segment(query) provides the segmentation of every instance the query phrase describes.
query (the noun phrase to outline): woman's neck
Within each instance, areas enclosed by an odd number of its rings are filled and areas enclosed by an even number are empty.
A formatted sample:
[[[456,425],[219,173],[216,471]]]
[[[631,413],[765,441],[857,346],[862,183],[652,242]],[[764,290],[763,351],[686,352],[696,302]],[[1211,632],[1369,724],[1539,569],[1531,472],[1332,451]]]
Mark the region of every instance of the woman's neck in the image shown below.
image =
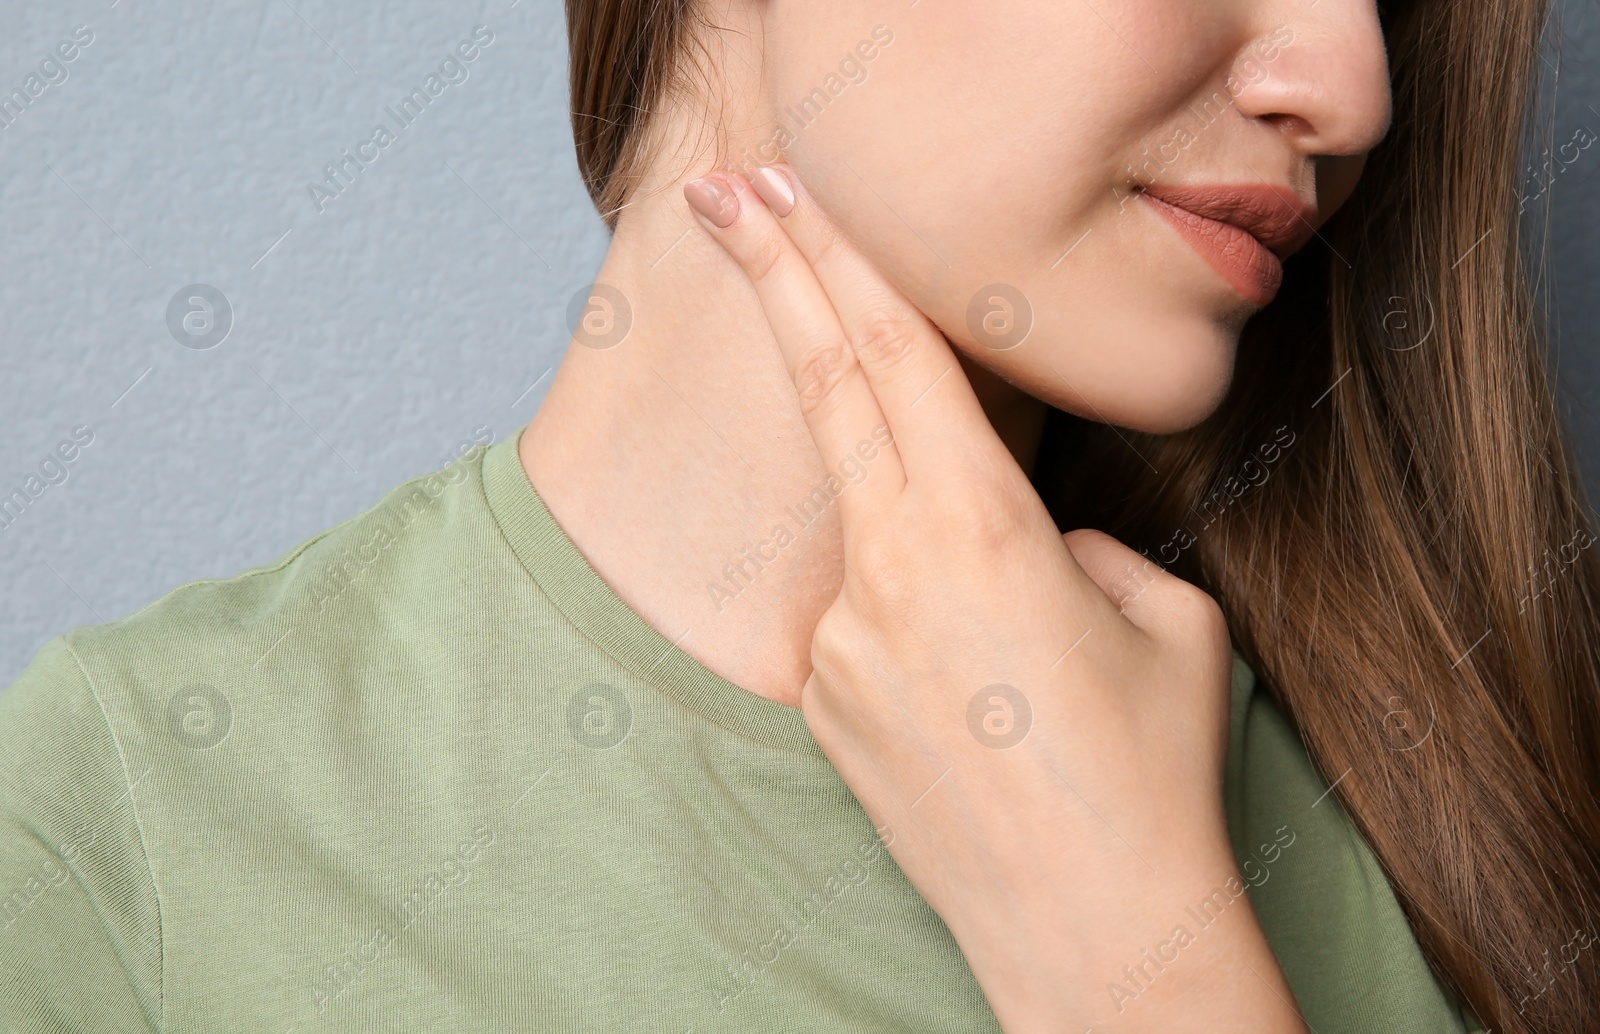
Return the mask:
[[[651,626],[711,670],[744,689],[795,706],[810,668],[809,643],[817,621],[838,593],[844,572],[838,512],[825,487],[843,458],[819,456],[799,410],[796,394],[753,288],[740,269],[688,216],[675,186],[638,201],[625,212],[596,280],[620,290],[631,310],[631,324],[623,340],[604,349],[573,342],[519,447],[522,466],[561,527],[608,585]],[[962,363],[993,424],[1024,469],[1031,469],[1048,407],[963,358]]]

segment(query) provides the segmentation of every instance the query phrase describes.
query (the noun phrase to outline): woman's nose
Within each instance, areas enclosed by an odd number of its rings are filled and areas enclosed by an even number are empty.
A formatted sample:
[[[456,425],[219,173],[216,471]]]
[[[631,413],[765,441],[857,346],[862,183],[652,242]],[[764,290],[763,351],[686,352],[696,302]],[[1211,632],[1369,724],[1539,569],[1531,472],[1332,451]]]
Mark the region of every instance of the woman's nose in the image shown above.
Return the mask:
[[[1384,37],[1373,0],[1318,0],[1313,4],[1295,0],[1290,3],[1265,5],[1263,20],[1271,26],[1241,51],[1232,74],[1243,86],[1233,98],[1241,114],[1276,124],[1307,155],[1358,155],[1372,150],[1387,132],[1391,117],[1390,83]]]

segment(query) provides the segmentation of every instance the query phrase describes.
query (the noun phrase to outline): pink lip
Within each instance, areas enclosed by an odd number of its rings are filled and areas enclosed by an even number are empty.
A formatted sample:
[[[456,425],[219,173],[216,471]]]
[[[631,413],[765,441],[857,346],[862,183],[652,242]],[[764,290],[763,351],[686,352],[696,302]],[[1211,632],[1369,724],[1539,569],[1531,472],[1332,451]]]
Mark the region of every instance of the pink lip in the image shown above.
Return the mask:
[[[1231,186],[1184,186],[1148,185],[1140,192],[1154,208],[1239,295],[1263,308],[1275,297],[1283,277],[1282,260],[1297,251],[1314,234],[1315,209],[1300,202],[1291,190],[1263,185]]]

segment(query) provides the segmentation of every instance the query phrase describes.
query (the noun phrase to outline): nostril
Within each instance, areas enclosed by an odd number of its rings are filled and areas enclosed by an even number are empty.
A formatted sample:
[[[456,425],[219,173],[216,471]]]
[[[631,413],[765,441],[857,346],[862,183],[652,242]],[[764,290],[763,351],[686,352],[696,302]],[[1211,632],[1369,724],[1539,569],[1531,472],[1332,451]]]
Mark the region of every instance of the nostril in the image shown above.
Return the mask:
[[[1298,136],[1314,133],[1314,127],[1304,117],[1290,113],[1272,113],[1260,117],[1270,122],[1285,133]]]

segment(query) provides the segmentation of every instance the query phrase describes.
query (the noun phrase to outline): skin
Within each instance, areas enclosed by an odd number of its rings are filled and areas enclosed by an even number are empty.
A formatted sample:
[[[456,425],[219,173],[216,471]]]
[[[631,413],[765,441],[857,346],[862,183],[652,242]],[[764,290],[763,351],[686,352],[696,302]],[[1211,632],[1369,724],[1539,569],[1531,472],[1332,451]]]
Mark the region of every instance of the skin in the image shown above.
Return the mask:
[[[1113,1008],[1105,986],[1236,872],[1221,802],[1229,665],[1228,633],[1215,602],[1096,531],[1057,532],[1027,480],[1045,404],[1124,426],[1169,433],[1204,420],[1225,396],[1240,327],[1254,310],[1162,221],[1128,194],[1132,166],[1186,125],[1193,137],[1161,175],[1174,183],[1282,183],[1318,206],[1318,224],[1347,197],[1390,115],[1384,45],[1371,2],[1031,3],[1003,18],[975,5],[727,2],[711,13],[704,92],[663,105],[650,127],[655,160],[626,208],[597,279],[623,292],[633,313],[626,337],[604,349],[573,344],[518,448],[523,467],[561,525],[620,598],[698,662],[752,692],[798,708],[869,816],[898,830],[890,851],[958,941],[1005,1030],[1305,1029],[1246,898],[1239,901],[1123,1012]],[[784,143],[782,169],[799,202],[780,219],[738,174],[721,181],[739,216],[723,229],[691,211],[682,187],[716,165],[755,170],[785,113],[881,23],[895,37],[815,122]],[[813,524],[720,602],[707,589],[747,548],[753,552],[879,426],[894,437]],[[1022,345],[997,352],[969,333],[965,311],[979,286],[1013,284],[1031,303],[1034,323]],[[985,686],[1017,686],[1032,706],[1027,737],[1000,750],[968,727],[968,704]],[[1200,132],[1192,108],[1221,91],[1233,103]],[[1263,62],[1260,39],[1293,37]]]

